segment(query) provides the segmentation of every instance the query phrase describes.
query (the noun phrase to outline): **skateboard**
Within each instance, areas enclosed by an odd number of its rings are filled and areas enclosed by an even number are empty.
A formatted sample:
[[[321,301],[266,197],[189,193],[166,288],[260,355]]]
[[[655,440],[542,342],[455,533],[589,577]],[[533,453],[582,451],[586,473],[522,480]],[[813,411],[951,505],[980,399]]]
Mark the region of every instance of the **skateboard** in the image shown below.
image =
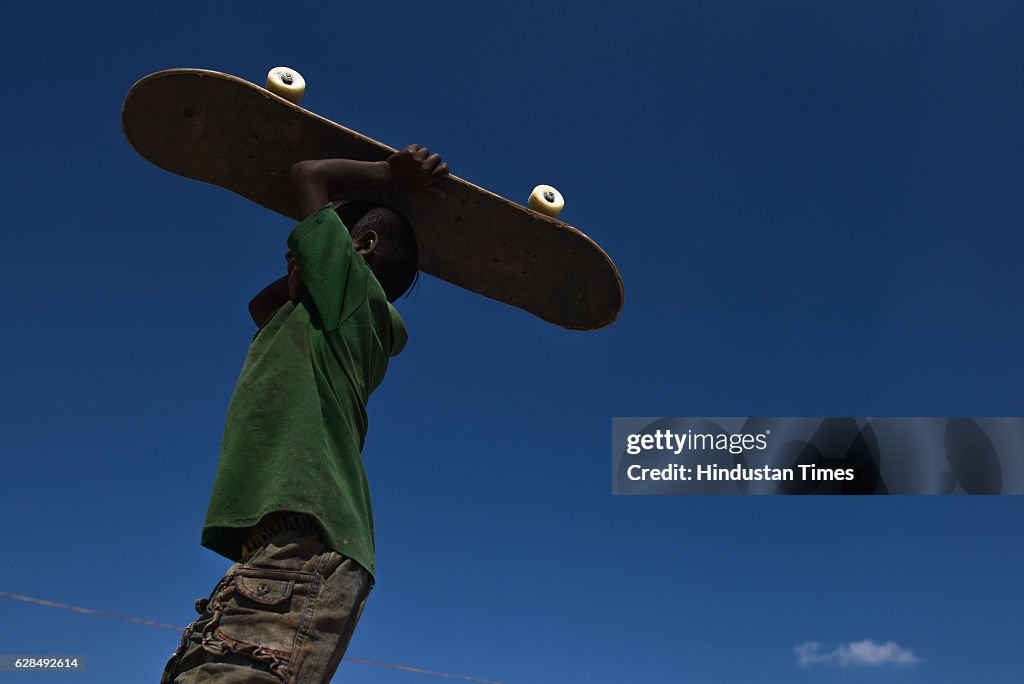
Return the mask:
[[[127,140],[145,159],[172,173],[220,186],[292,219],[301,220],[288,177],[290,165],[305,159],[340,157],[373,162],[385,159],[396,150],[298,106],[305,83],[297,74],[279,68],[272,71],[267,85],[278,93],[225,73],[194,69],[172,69],[145,76],[130,89],[122,107],[122,127]],[[528,202],[542,211],[527,208],[452,175],[439,182],[446,195],[443,199],[424,193],[385,193],[377,190],[353,193],[345,198],[384,204],[403,214],[414,228],[418,241],[420,270],[468,290],[521,309],[555,325],[574,330],[595,330],[613,323],[624,303],[621,276],[607,254],[582,232],[544,212],[555,213],[563,201],[554,188],[538,185]]]

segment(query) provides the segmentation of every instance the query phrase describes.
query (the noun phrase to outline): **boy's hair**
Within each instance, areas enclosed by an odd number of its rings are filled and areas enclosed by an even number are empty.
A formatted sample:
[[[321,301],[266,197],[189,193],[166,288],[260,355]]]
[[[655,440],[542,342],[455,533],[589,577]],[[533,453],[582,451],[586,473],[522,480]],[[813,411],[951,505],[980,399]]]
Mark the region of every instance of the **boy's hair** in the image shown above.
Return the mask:
[[[418,278],[418,249],[415,235],[408,221],[400,214],[389,208],[365,202],[352,202],[334,206],[335,210],[354,240],[370,229],[377,233],[378,241],[375,251],[377,263],[374,273],[382,286],[389,302],[393,302],[407,292]]]

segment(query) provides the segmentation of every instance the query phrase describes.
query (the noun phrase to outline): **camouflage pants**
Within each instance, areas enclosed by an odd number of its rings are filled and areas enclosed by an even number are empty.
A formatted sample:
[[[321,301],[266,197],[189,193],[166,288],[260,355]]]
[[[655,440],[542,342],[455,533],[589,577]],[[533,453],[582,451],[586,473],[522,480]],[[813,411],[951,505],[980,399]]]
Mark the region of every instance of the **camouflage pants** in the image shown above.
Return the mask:
[[[195,605],[200,617],[185,629],[180,646],[170,658],[160,684],[191,684],[201,682],[224,684],[328,683],[338,667],[372,587],[371,575],[356,562],[324,546],[316,530],[284,530],[273,535],[267,543],[230,568],[208,599],[199,599]]]

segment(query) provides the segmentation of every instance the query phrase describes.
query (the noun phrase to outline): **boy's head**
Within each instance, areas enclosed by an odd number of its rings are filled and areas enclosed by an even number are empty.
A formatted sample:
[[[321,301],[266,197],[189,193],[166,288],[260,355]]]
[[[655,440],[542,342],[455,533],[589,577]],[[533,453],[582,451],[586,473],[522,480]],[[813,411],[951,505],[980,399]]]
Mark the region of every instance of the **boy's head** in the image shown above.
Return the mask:
[[[414,283],[418,274],[418,250],[414,232],[403,216],[388,208],[363,202],[352,202],[335,205],[335,210],[351,234],[354,249],[362,255],[382,286],[389,302],[393,302],[404,294]]]

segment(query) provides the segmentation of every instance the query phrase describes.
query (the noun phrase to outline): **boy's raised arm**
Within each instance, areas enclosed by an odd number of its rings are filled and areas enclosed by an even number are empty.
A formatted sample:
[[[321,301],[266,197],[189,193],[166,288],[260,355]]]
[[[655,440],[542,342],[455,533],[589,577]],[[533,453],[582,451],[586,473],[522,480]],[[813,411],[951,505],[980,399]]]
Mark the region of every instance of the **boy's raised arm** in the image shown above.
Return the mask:
[[[428,149],[415,145],[411,145],[389,156],[386,161],[370,162],[345,159],[326,159],[301,161],[291,167],[290,176],[302,216],[308,216],[320,209],[331,199],[343,197],[346,191],[357,189],[391,188],[402,191],[416,191],[423,190],[443,196],[443,191],[435,184],[449,173],[448,166],[438,154],[431,154]]]

